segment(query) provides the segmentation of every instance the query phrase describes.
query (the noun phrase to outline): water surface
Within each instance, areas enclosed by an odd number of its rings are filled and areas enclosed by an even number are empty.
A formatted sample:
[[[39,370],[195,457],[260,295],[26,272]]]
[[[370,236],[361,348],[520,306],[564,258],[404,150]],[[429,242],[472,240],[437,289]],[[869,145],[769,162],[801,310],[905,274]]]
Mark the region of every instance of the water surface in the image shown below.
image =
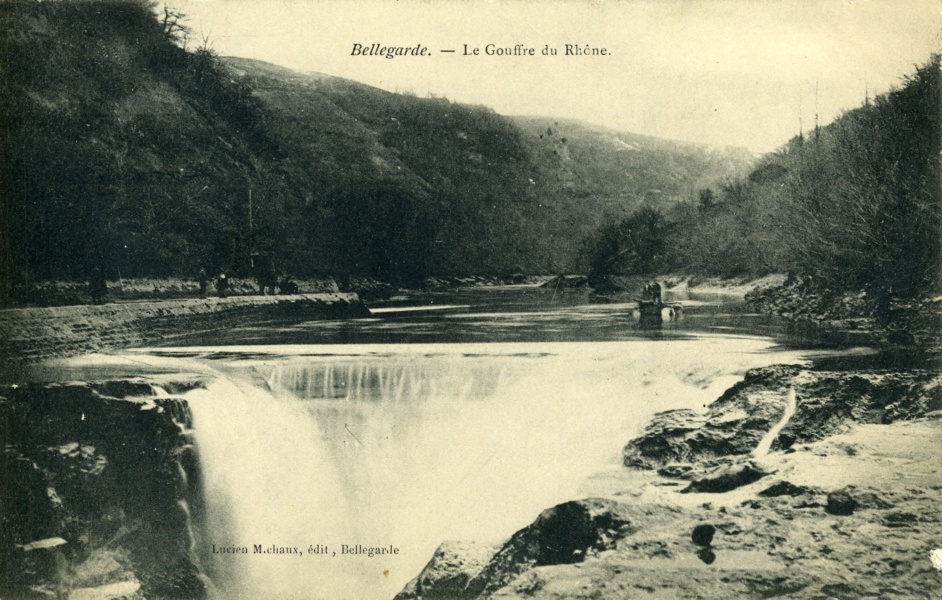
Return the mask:
[[[751,368],[780,362],[801,362],[823,353],[818,340],[801,337],[776,318],[759,315],[727,297],[682,297],[683,312],[655,327],[638,319],[629,296],[596,301],[585,293],[559,293],[528,286],[405,295],[376,305],[373,317],[346,321],[274,322],[174,339],[159,347],[60,362],[55,377],[195,373],[206,380],[206,388],[188,392],[204,484],[205,508],[196,525],[203,564],[217,584],[219,597],[318,598],[389,598],[417,573],[444,539],[501,542],[548,506],[577,497],[580,484],[596,473],[619,464],[621,449],[656,411],[677,408],[702,409]],[[342,547],[396,548],[399,554],[372,556],[342,553]],[[300,548],[304,555],[254,554],[255,547]],[[245,547],[249,554],[212,554],[212,548]]]

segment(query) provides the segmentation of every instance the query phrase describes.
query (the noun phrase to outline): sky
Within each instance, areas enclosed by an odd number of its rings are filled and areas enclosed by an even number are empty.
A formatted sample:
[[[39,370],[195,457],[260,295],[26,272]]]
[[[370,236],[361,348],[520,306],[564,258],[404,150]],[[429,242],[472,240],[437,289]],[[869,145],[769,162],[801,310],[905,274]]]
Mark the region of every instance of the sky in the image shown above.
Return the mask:
[[[529,0],[380,0],[165,0],[167,4],[187,15],[192,47],[205,41],[220,55],[259,59],[302,72],[318,72],[343,77],[395,92],[442,96],[457,102],[486,105],[505,115],[536,115],[578,119],[624,131],[720,146],[742,146],[759,153],[775,150],[800,131],[813,129],[816,113],[822,125],[892,87],[942,47],[942,2],[938,0],[575,0],[556,2]],[[428,55],[394,57],[353,55],[354,44],[373,45],[425,47]],[[488,56],[488,43],[500,48],[532,47],[535,55]],[[565,56],[565,44],[604,49],[607,55]],[[541,53],[546,46],[556,50],[556,56]]]

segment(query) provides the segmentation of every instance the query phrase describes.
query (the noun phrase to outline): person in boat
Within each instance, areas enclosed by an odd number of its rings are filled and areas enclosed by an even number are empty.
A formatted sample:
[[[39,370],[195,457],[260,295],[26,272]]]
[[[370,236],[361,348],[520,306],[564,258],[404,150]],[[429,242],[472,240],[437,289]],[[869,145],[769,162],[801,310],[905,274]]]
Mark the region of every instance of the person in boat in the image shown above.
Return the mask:
[[[649,286],[649,290],[650,298],[651,302],[658,304],[662,304],[662,292],[661,287],[658,282],[654,282]]]

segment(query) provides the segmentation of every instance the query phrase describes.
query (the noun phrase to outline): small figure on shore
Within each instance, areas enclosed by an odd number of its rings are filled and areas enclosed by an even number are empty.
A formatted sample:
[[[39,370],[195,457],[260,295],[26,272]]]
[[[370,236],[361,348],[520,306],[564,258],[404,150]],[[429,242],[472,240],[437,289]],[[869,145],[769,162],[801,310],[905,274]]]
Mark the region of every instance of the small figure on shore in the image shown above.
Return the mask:
[[[278,277],[273,267],[269,270],[265,271],[258,275],[257,280],[260,294],[265,295],[267,290],[268,295],[275,295],[275,288],[278,283]]]
[[[205,299],[207,297],[208,285],[208,277],[205,269],[201,269],[198,276],[199,290],[201,299]]]
[[[99,267],[95,267],[92,272],[89,282],[89,289],[93,304],[102,304],[107,293],[107,284],[104,275]]]
[[[217,290],[220,298],[226,298],[229,284],[226,274],[222,272],[219,277],[216,283]]]

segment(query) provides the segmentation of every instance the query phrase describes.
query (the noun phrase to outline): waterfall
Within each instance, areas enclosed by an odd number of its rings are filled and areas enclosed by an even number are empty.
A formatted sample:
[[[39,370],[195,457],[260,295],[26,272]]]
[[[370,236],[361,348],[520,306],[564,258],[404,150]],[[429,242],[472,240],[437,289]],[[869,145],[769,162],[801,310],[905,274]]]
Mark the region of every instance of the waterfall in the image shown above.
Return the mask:
[[[264,550],[274,547],[295,547],[305,552],[309,545],[340,541],[356,534],[356,522],[346,510],[339,478],[318,436],[313,418],[298,405],[239,380],[221,378],[212,382],[206,390],[195,390],[187,394],[198,433],[197,448],[204,473],[204,492],[207,506],[203,555],[208,558],[207,570],[224,597],[315,598],[340,597],[345,594],[344,580],[354,581],[361,575],[356,572],[341,572],[351,564],[335,564],[307,556],[255,552],[257,546]],[[239,548],[245,549],[245,554],[233,554],[228,551]]]
[[[458,400],[479,400],[490,396],[500,383],[502,365],[469,365],[469,361],[440,361],[434,376],[428,377],[424,371],[415,365],[424,358],[364,360],[356,357],[315,363],[301,361],[281,362],[271,365],[261,365],[256,368],[265,378],[271,388],[286,391],[301,399],[342,399],[348,401],[378,401],[399,403],[405,401],[421,401],[435,397],[451,397]]]
[[[622,447],[654,412],[671,408],[699,408],[713,400],[748,367],[771,363],[782,355],[759,353],[768,343],[746,338],[718,343],[705,338],[654,344],[645,342],[382,346],[380,350],[351,346],[320,355],[286,350],[224,363],[205,387],[185,394],[191,409],[205,500],[201,543],[204,563],[222,597],[269,598],[390,598],[421,569],[441,542],[449,538],[501,542],[547,507],[572,498],[588,476],[619,464]],[[342,546],[396,548],[399,553],[374,556],[341,553]],[[302,554],[256,552],[297,548]]]
[[[183,518],[185,531],[185,555],[199,573],[204,585],[209,589],[213,590],[213,584],[205,574],[201,558],[201,537],[200,533],[203,529],[202,515],[204,506],[199,462],[195,449],[195,438],[193,426],[193,415],[188,404],[170,396],[161,385],[151,385],[154,395],[154,405],[157,409],[166,413],[177,428],[183,443],[175,450],[175,464],[177,472],[177,480],[176,503]]]

